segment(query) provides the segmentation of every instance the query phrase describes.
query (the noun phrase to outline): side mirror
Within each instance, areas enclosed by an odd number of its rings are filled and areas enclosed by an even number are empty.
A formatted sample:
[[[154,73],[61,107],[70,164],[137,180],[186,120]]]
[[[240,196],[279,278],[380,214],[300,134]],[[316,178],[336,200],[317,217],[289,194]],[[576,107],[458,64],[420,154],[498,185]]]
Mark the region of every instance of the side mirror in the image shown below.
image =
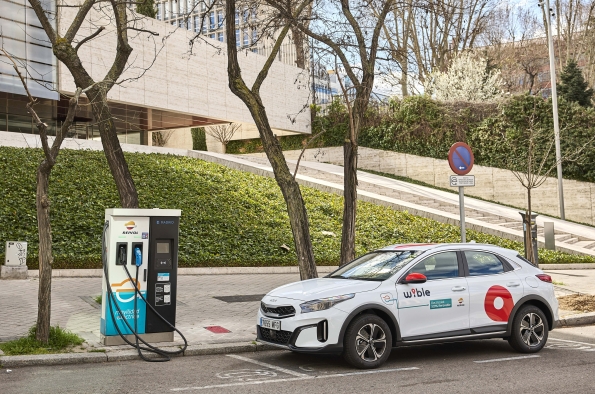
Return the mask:
[[[420,273],[411,273],[406,276],[404,280],[402,280],[402,283],[411,284],[415,284],[424,283],[427,281],[427,277],[424,275]]]

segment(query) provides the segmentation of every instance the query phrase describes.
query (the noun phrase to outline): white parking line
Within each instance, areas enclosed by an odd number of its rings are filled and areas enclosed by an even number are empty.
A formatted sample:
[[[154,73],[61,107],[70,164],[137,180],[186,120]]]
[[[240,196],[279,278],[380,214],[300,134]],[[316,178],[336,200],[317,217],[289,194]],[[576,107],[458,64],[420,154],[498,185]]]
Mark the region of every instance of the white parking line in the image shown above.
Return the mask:
[[[279,379],[258,381],[254,381],[234,383],[215,385],[191,387],[173,388],[169,391],[181,391],[200,390],[216,388],[221,388],[239,386],[253,385],[283,382],[320,379],[343,377],[358,375],[377,374],[382,373],[404,371],[417,370],[420,368],[414,367],[408,367],[404,368],[384,369],[366,371],[362,371],[346,373],[340,373],[328,375],[315,376],[305,375],[302,377]],[[234,356],[234,358],[238,358],[238,356],[232,355],[228,356]],[[280,368],[275,366],[276,369]],[[256,360],[249,360],[252,361]]]
[[[280,367],[249,358],[237,355],[229,354],[226,356],[230,357],[247,362],[259,365],[264,367],[282,372],[291,375],[299,377],[308,377],[309,375],[298,372],[293,371],[285,368]]]
[[[505,361],[517,360],[522,359],[534,358],[538,358],[541,356],[537,355],[529,355],[527,356],[510,357],[506,358],[491,359],[485,360],[473,361],[476,363],[487,363]]]
[[[591,343],[580,342],[576,341],[559,339],[550,337],[548,340],[553,340],[563,342],[573,343],[590,346],[595,346],[595,344]]]

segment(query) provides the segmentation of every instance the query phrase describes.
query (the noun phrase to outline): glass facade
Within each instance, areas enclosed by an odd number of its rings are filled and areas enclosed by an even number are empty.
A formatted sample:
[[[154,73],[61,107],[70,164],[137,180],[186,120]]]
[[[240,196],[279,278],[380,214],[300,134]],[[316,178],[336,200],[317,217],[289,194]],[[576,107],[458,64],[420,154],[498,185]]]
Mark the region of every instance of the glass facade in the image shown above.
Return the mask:
[[[52,52],[51,45],[38,19],[26,0],[0,0],[0,29],[4,48],[16,62],[26,80],[28,89],[34,97],[57,100],[59,96],[57,92],[57,71],[56,60]],[[0,92],[26,95],[25,90],[10,61],[0,53]],[[42,4],[49,11],[51,15],[55,14],[55,2],[51,0],[42,0]]]

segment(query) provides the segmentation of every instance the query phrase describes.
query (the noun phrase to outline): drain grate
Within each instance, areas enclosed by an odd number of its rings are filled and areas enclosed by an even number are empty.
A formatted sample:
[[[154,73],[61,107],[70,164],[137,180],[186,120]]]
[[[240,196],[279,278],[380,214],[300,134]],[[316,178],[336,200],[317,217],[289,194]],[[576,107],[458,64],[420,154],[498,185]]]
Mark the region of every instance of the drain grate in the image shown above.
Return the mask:
[[[265,295],[263,294],[257,294],[255,295],[245,295],[223,296],[216,296],[212,298],[214,298],[228,303],[241,302],[248,302],[261,301],[262,299]]]

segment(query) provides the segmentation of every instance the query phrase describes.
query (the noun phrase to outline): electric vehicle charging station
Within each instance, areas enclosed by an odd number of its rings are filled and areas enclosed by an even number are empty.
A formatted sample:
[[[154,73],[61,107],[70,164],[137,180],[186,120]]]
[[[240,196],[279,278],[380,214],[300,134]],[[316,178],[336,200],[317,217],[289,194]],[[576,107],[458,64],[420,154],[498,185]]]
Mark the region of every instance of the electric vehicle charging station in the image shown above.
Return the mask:
[[[155,352],[165,357],[182,352],[166,352],[150,346],[147,342],[172,342],[175,330],[185,339],[175,327],[177,288],[177,280],[180,209],[133,209],[115,208],[106,210],[102,240],[103,270],[102,292],[101,341],[104,345],[119,345],[127,343],[139,349]],[[148,347],[139,346],[139,341],[143,343]]]

